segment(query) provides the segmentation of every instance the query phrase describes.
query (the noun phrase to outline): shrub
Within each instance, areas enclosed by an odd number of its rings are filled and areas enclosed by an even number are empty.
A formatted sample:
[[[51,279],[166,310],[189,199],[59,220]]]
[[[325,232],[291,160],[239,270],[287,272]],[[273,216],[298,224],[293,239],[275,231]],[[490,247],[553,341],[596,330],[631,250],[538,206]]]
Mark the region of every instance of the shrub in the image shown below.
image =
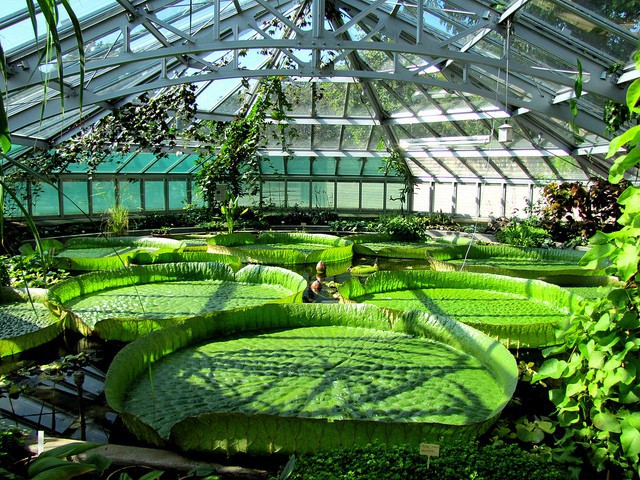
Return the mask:
[[[524,220],[513,219],[505,226],[500,230],[496,231],[495,236],[499,242],[522,247],[542,247],[549,246],[553,241],[549,232],[540,226],[538,221],[534,216]]]

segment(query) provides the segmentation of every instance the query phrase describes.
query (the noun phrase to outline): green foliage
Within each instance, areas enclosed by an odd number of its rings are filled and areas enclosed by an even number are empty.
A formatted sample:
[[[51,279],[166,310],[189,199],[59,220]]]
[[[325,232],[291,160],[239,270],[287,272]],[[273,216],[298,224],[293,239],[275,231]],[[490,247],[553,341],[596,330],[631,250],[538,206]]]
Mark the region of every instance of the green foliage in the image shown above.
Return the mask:
[[[540,247],[549,246],[552,241],[551,236],[548,231],[541,227],[537,218],[533,217],[522,219],[513,218],[507,226],[495,233],[496,239],[500,242],[515,246],[526,247]]]
[[[47,288],[65,279],[69,276],[69,272],[64,269],[56,267],[54,259],[55,253],[55,249],[48,250],[41,256],[30,247],[26,248],[22,247],[24,254],[9,256],[0,256],[0,285],[5,286],[10,286],[16,288]]]
[[[428,234],[427,230],[433,229],[459,231],[461,228],[459,224],[453,220],[452,215],[447,214],[440,212],[435,213],[402,215],[391,214],[382,215],[376,220],[367,221],[359,220],[340,220],[329,222],[330,228],[334,231],[373,232],[389,235],[391,239],[407,241],[428,241],[432,240]]]
[[[619,226],[616,221],[620,214],[620,208],[616,201],[628,184],[624,181],[618,184],[602,179],[592,179],[586,187],[582,182],[550,183],[543,188],[541,204],[535,206],[533,210],[540,220],[541,226],[549,231],[554,241],[565,242],[578,240],[583,243],[598,230],[609,232],[617,230]]]
[[[185,137],[196,141],[200,144],[199,169],[196,173],[196,179],[204,198],[211,210],[216,204],[216,193],[221,185],[225,187],[227,195],[231,198],[238,198],[247,193],[254,194],[259,186],[261,156],[257,155],[258,149],[266,144],[270,130],[268,128],[270,120],[275,122],[276,131],[274,135],[284,150],[289,139],[295,136],[295,130],[286,123],[286,113],[293,107],[283,89],[280,77],[269,77],[260,80],[255,96],[247,99],[242,106],[238,115],[231,122],[204,121],[197,124],[193,123],[185,130]]]
[[[127,235],[129,230],[129,210],[125,207],[121,205],[117,205],[107,209],[107,217],[105,221],[105,234],[109,236],[119,237]]]
[[[403,179],[403,186],[398,199],[401,203],[403,209],[409,195],[413,192],[413,188],[415,183],[415,179],[406,161],[402,156],[400,152],[397,148],[388,149],[388,156],[383,157],[384,167],[383,167],[385,175],[391,172]]]
[[[232,234],[234,230],[234,226],[236,219],[248,212],[248,208],[241,209],[238,205],[238,197],[230,200],[227,205],[222,205],[220,208],[223,215],[225,215],[228,231],[229,234]]]
[[[7,425],[4,422],[0,422],[0,464],[8,465],[13,463],[26,454],[26,432],[15,426]]]
[[[573,462],[576,474],[585,460],[598,471],[607,470],[616,478],[636,478],[640,470],[640,413],[637,406],[640,401],[640,362],[638,354],[640,347],[640,321],[638,317],[639,294],[637,281],[640,244],[640,187],[628,186],[617,199],[622,212],[618,221],[620,230],[608,233],[598,232],[591,239],[591,250],[582,258],[585,265],[605,260],[611,261],[608,271],[626,283],[625,287],[612,289],[607,296],[592,304],[565,324],[561,332],[562,346],[544,351],[549,358],[541,367],[533,381],[551,379],[555,386],[549,394],[556,407],[557,421],[561,434],[557,440],[556,455],[565,461]],[[610,173],[610,181],[620,181],[625,171],[636,165],[640,157],[640,126],[636,125],[610,142],[609,157],[614,156],[623,145],[628,145],[628,152],[617,157]],[[628,90],[627,105],[631,112],[639,112],[640,80],[636,80]]]
[[[295,467],[288,480],[361,480],[370,479],[405,480],[564,480],[567,474],[558,466],[549,462],[546,457],[533,451],[527,451],[515,445],[490,446],[473,441],[466,443],[442,444],[439,457],[428,458],[419,454],[417,446],[387,446],[371,445],[350,449],[344,449],[296,457]]]

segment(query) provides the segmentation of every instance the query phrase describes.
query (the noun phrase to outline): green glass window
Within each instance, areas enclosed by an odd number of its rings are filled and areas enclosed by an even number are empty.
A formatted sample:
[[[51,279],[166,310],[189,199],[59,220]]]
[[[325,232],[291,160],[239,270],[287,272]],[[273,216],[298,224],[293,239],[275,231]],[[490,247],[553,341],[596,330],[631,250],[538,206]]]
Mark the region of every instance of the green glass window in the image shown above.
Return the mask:
[[[165,210],[165,200],[164,181],[145,181],[144,185],[145,191],[145,210]]]
[[[303,207],[309,207],[310,182],[290,181],[287,184],[287,206],[290,207],[296,206]]]
[[[92,181],[92,195],[93,213],[103,213],[115,205],[115,187],[113,181]]]
[[[360,184],[357,182],[337,182],[337,196],[336,209],[356,210],[360,208]]]
[[[178,209],[182,209],[188,202],[188,193],[187,182],[183,180],[169,180],[169,197],[168,201],[169,205],[169,209],[174,210]]]
[[[87,183],[85,180],[69,180],[62,183],[63,194],[63,207],[65,215],[84,214],[88,214],[89,212],[88,192]]]

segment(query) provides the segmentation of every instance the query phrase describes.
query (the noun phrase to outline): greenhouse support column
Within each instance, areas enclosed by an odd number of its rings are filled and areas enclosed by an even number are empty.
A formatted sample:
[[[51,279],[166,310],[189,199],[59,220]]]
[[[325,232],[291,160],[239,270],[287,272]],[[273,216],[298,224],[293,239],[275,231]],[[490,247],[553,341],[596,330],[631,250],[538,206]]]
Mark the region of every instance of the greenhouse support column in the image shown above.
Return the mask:
[[[450,212],[454,215],[456,214],[457,210],[457,201],[458,187],[458,183],[454,181],[452,183],[452,188],[451,205]]]
[[[499,216],[506,216],[506,207],[507,187],[507,183],[503,182],[502,186],[501,199],[501,215]]]
[[[430,181],[429,190],[429,197],[428,212],[434,212],[435,200],[435,183],[434,181]]]
[[[483,188],[482,190],[483,184],[479,182],[475,185],[477,185],[476,194],[476,217],[479,218],[481,213],[481,199],[483,192]]]

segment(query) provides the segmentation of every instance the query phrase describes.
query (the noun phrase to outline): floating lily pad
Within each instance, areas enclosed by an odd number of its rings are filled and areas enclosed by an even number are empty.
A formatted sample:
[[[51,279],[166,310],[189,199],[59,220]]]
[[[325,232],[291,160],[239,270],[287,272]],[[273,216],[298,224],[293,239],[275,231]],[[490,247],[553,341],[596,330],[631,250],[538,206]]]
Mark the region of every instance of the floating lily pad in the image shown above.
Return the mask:
[[[4,357],[14,355],[39,346],[54,339],[63,331],[63,321],[59,318],[54,316],[46,304],[42,302],[42,298],[35,298],[30,299],[26,296],[11,292],[9,288],[3,288],[0,297],[0,357]]]
[[[252,265],[243,268],[235,274],[228,266],[222,264],[184,263],[143,266],[139,266],[102,273],[95,272],[79,276],[62,282],[51,289],[49,295],[53,301],[71,311],[103,338],[123,340],[130,340],[149,331],[180,321],[188,317],[209,312],[263,304],[270,302],[287,302],[300,301],[307,282],[299,275],[281,268]]]
[[[108,402],[121,416],[132,432],[148,442],[173,445],[188,451],[260,454],[306,452],[371,443],[417,444],[423,441],[446,441],[446,437],[470,438],[488,429],[512,395],[518,378],[515,360],[503,346],[478,331],[450,319],[430,316],[422,312],[394,313],[371,305],[271,304],[263,307],[216,313],[187,320],[184,324],[156,332],[129,345],[116,356],[109,370],[105,386]]]
[[[81,271],[106,270],[120,268],[134,262],[134,258],[139,254],[143,254],[156,256],[165,253],[179,252],[185,247],[184,243],[176,240],[150,237],[110,237],[86,238],[82,237],[72,239],[66,242],[63,249],[56,252],[54,260],[59,268]]]
[[[248,233],[226,234],[217,235],[208,240],[210,253],[219,253],[237,256],[245,263],[252,263],[276,265],[314,264],[321,260],[327,263],[344,261],[352,258],[353,253],[351,241],[336,236],[315,234],[266,232],[258,236]]]
[[[554,332],[561,322],[579,308],[584,299],[560,287],[539,281],[464,272],[406,271],[381,271],[370,276],[363,285],[357,280],[351,279],[340,287],[339,292],[346,300],[369,303],[398,310],[422,310],[435,314],[449,317],[470,325],[502,341],[509,347],[536,347],[558,343]]]

